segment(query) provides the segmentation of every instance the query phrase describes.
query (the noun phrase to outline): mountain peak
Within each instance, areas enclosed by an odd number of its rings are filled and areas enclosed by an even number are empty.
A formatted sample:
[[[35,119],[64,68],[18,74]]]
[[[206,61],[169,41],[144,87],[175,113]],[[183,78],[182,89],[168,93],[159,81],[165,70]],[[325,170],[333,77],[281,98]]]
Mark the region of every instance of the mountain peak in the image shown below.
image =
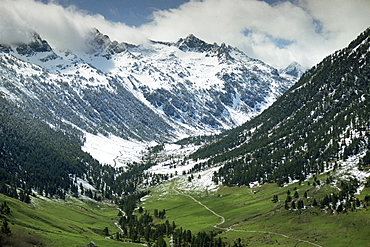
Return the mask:
[[[35,53],[44,52],[51,52],[52,50],[51,46],[50,46],[46,40],[43,40],[39,34],[35,32],[31,32],[31,41],[27,43],[22,43],[20,42],[16,44],[4,45],[0,45],[0,51],[5,52],[9,52],[13,50],[17,52],[19,54],[23,56],[31,56],[35,54]],[[11,45],[15,45],[14,46],[13,49]]]
[[[285,68],[279,71],[283,74],[285,74],[298,78],[300,78],[305,71],[308,69],[304,67],[303,66],[296,62],[293,62]]]
[[[205,42],[197,37],[193,34],[189,34],[185,39],[186,41],[191,42],[200,42],[205,43]]]
[[[116,53],[120,53],[126,50],[126,45],[123,43],[119,43],[116,41],[111,41],[111,40],[108,35],[101,33],[98,29],[94,28],[91,31],[90,35],[87,40],[86,43],[91,53],[99,54],[103,54],[103,56],[108,56],[107,58],[112,54]]]
[[[91,31],[91,35],[88,40],[87,43],[89,47],[90,48],[95,52],[97,52],[102,51],[108,47],[108,45],[112,43],[108,35],[105,35],[101,33],[98,29],[94,28]]]
[[[195,51],[200,52],[209,51],[214,45],[209,44],[193,35],[194,34],[189,34],[185,39],[181,38],[176,44],[176,45],[180,50],[185,51]]]

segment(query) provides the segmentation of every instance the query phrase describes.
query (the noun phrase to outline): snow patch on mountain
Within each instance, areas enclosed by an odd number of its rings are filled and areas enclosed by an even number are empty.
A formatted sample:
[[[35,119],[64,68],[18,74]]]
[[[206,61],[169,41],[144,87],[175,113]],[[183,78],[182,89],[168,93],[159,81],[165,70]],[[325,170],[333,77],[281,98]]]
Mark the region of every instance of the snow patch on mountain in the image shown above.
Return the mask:
[[[195,165],[207,161],[205,160],[200,160],[196,161],[186,158],[200,146],[191,144],[183,146],[176,144],[164,144],[162,151],[157,153],[155,161],[157,164],[149,168],[146,172],[150,174],[158,174],[169,175],[170,180],[176,179],[176,189],[183,191],[205,195],[205,193],[216,191],[219,185],[212,181],[213,173],[221,167],[214,167],[197,172],[190,172]]]
[[[176,144],[171,144],[167,143],[169,144],[164,144],[163,150],[156,155],[156,162],[157,164],[148,169],[148,173],[163,174],[171,174],[176,176],[181,174],[186,173],[196,164],[194,161],[190,160],[183,164],[183,162],[187,156],[196,150],[200,146],[193,145],[183,146]]]
[[[358,154],[351,156],[346,160],[337,162],[341,168],[336,172],[336,176],[343,178],[357,178],[360,183],[365,184],[367,179],[370,175],[370,171],[367,171],[359,170],[358,166],[360,159],[364,157],[366,154],[367,150],[362,151]],[[363,185],[358,188],[358,189],[356,194],[360,194],[364,187]]]
[[[219,185],[212,181],[212,179],[214,172],[218,171],[220,167],[214,167],[210,169],[209,169],[199,172],[194,173],[190,175],[184,176],[180,176],[177,182],[176,187],[178,190],[195,193],[207,194],[208,192],[212,192],[217,191]]]
[[[129,141],[113,135],[105,136],[100,134],[96,135],[85,132],[85,138],[86,140],[82,149],[82,150],[91,154],[93,158],[97,159],[100,163],[104,164],[108,164],[117,167],[123,167],[130,163],[136,162],[138,163],[142,161],[141,159],[144,155],[148,147],[156,144],[154,143],[146,143],[135,141]]]

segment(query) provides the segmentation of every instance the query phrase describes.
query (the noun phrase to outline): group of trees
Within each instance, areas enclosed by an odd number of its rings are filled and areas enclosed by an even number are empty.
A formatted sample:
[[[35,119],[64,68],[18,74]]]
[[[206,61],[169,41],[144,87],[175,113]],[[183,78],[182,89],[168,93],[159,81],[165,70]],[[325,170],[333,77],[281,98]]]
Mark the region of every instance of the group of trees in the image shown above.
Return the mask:
[[[321,199],[319,201],[315,206],[319,206],[323,209],[335,211],[339,213],[344,212],[353,211],[357,208],[362,206],[366,207],[367,203],[365,199],[362,203],[355,195],[359,186],[360,186],[359,181],[355,178],[353,179],[351,178],[347,181],[343,180],[337,183],[339,190],[338,192],[334,192],[326,195]]]
[[[361,207],[368,207],[370,200],[370,196],[365,196],[364,200],[359,200],[355,195],[357,190],[360,185],[358,180],[355,178],[351,178],[347,180],[333,181],[329,176],[321,186],[330,186],[325,190],[332,190],[332,192],[328,193],[323,196],[317,196],[316,190],[317,190],[316,186],[320,186],[320,182],[321,181],[315,178],[315,180],[312,184],[312,188],[305,191],[300,195],[296,187],[293,193],[288,190],[286,196],[284,208],[287,210],[301,210],[306,209],[312,207],[317,207],[323,210],[329,210],[333,212],[342,213],[353,211]],[[277,195],[274,195],[272,201],[275,203],[279,202]]]
[[[284,208],[288,210],[289,209],[304,209],[305,207],[304,202],[302,197],[301,199],[297,190],[294,191],[293,197],[288,189],[287,193],[287,196],[285,201],[285,205]],[[304,197],[306,200],[307,198],[307,192],[305,192]],[[273,202],[278,202],[275,200],[273,200]]]
[[[218,247],[229,246],[218,237],[215,237],[219,234],[216,232],[202,232],[194,233],[181,227],[178,227],[174,221],[170,222],[166,217],[166,209],[160,210],[154,209],[152,215],[141,207],[137,208],[137,201],[148,192],[140,192],[129,195],[122,199],[119,203],[121,211],[117,214],[120,216],[119,221],[120,231],[112,235],[112,238],[118,241],[129,241],[145,243],[149,246],[156,246],[161,247],[168,246],[168,242],[172,243],[175,246],[187,246],[197,247],[216,246]],[[104,228],[104,234],[109,235],[109,228]]]
[[[146,212],[137,217],[133,216],[130,217],[122,216],[120,221],[122,232],[113,235],[116,240],[127,240],[135,242],[143,242],[148,244],[148,246],[154,246],[163,247],[168,246],[166,238],[175,246],[203,247],[208,246],[213,246],[222,247],[227,245],[221,238],[217,237],[218,233],[214,232],[199,232],[195,234],[188,230],[176,226],[175,222],[170,223],[167,219],[164,223],[153,224],[153,217]]]

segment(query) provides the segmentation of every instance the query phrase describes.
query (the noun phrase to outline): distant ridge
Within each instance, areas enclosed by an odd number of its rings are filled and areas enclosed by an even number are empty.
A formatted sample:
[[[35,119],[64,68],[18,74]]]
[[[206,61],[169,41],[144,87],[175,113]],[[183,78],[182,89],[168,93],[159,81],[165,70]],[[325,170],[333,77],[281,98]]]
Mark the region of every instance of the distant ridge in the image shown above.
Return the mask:
[[[252,59],[237,49],[226,45],[209,44],[192,35],[173,43],[153,42],[145,46],[137,46],[122,42],[113,41],[96,29],[92,29],[86,41],[86,53],[74,54],[72,52],[55,50],[37,34],[33,35],[33,41],[23,44],[0,45],[0,74],[4,79],[0,85],[0,89],[8,99],[45,121],[58,128],[60,122],[67,123],[70,127],[95,134],[113,135],[130,140],[163,142],[193,135],[216,133],[235,127],[254,117],[272,103],[294,83],[297,77],[289,75],[280,76],[278,71],[258,60]]]

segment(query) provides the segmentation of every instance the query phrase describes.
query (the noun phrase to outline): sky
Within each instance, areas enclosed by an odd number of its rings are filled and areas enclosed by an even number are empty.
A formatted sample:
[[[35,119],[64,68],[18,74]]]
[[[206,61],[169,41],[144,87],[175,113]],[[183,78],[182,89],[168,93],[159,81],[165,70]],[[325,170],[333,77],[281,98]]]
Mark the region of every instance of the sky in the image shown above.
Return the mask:
[[[31,39],[29,30],[35,31],[53,47],[58,49],[81,50],[85,48],[84,41],[92,28],[96,28],[114,40],[136,44],[146,43],[149,39],[153,40],[174,42],[191,34],[209,43],[224,43],[238,48],[246,53],[250,57],[259,59],[277,68],[284,68],[292,62],[297,62],[306,67],[310,67],[321,61],[324,57],[346,46],[370,25],[370,0],[184,0],[0,0],[0,42],[5,44],[26,41]]]

